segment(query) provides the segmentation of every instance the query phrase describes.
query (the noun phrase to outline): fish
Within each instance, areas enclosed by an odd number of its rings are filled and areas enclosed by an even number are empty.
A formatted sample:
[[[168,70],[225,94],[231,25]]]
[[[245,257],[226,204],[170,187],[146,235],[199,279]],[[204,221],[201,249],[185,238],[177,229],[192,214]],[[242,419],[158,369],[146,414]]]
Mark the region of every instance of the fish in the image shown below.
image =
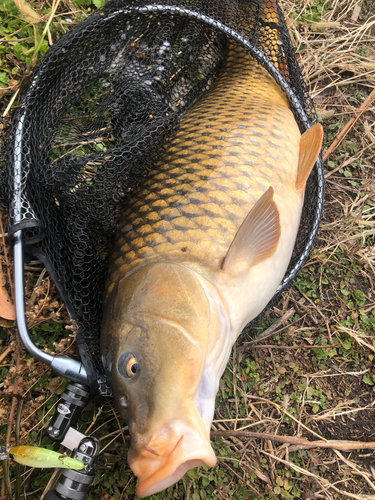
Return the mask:
[[[321,124],[315,124],[301,135],[286,96],[269,73],[240,47],[231,41],[222,71],[208,92],[183,115],[178,132],[156,165],[134,191],[122,215],[122,220],[110,260],[105,290],[101,337],[101,356],[106,375],[111,382],[118,411],[128,424],[131,440],[128,456],[129,465],[138,478],[137,495],[142,498],[156,493],[174,484],[190,469],[202,465],[213,467],[217,460],[210,442],[210,430],[220,378],[226,366],[233,346],[244,327],[263,310],[276,291],[286,271],[293,249],[300,222],[306,182],[320,152],[323,132]]]

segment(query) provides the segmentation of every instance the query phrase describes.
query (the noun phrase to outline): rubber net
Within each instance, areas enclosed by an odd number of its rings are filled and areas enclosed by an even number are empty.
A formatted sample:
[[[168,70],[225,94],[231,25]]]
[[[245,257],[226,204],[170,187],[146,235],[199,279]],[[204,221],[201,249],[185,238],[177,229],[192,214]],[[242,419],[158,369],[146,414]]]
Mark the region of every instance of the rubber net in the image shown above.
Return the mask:
[[[237,41],[272,74],[288,96],[293,112],[302,132],[317,120],[305,87],[281,10],[274,0],[109,0],[104,7],[79,24],[53,45],[35,69],[29,85],[23,92],[6,135],[0,156],[0,204],[9,211],[10,234],[22,228],[27,251],[44,262],[57,285],[72,319],[77,326],[77,351],[93,382],[92,391],[109,392],[103,376],[96,382],[102,371],[99,350],[102,298],[108,258],[121,210],[134,188],[159,157],[178,128],[179,118],[210,86],[221,69],[229,39]],[[322,167],[319,160],[308,182],[300,229],[289,269],[273,300],[290,284],[308,256],[317,232],[323,201]]]

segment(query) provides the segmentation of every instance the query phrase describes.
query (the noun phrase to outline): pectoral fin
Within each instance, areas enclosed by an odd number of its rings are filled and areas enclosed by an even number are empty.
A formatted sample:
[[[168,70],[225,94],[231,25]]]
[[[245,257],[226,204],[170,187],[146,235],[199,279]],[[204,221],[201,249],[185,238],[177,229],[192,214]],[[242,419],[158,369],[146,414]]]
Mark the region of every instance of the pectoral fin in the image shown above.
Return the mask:
[[[261,197],[251,210],[237,232],[224,260],[221,267],[222,270],[228,272],[238,272],[247,270],[251,267],[272,256],[278,244],[281,232],[278,209],[273,199],[274,190],[271,186]]]
[[[296,190],[301,191],[305,186],[308,178],[320,152],[323,138],[323,127],[319,124],[315,124],[304,133],[301,137],[300,143],[299,162],[296,183]]]

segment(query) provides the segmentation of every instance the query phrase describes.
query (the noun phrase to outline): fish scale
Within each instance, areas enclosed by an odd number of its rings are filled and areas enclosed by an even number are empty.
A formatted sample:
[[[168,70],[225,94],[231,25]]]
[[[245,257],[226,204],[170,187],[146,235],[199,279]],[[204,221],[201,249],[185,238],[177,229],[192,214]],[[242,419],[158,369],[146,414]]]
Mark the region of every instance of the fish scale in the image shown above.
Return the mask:
[[[289,197],[296,180],[300,134],[284,94],[269,74],[239,46],[230,45],[226,63],[216,82],[207,94],[186,113],[181,121],[180,129],[161,159],[134,192],[123,214],[122,222],[110,262],[106,292],[110,292],[120,276],[124,276],[144,262],[162,258],[178,261],[205,260],[216,262],[223,259],[239,227],[254,204],[271,185],[275,191],[275,201],[279,208],[281,220],[288,217],[287,209],[283,210],[281,201]]]

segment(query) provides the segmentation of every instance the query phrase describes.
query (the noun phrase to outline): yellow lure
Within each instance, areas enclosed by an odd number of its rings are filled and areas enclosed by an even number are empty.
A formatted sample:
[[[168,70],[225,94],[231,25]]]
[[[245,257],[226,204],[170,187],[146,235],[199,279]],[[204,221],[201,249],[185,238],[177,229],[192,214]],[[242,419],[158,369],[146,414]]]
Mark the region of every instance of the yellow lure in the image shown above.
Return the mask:
[[[8,453],[17,463],[36,468],[66,468],[80,470],[84,468],[84,464],[80,461],[51,450],[32,446],[15,446],[8,449]]]

